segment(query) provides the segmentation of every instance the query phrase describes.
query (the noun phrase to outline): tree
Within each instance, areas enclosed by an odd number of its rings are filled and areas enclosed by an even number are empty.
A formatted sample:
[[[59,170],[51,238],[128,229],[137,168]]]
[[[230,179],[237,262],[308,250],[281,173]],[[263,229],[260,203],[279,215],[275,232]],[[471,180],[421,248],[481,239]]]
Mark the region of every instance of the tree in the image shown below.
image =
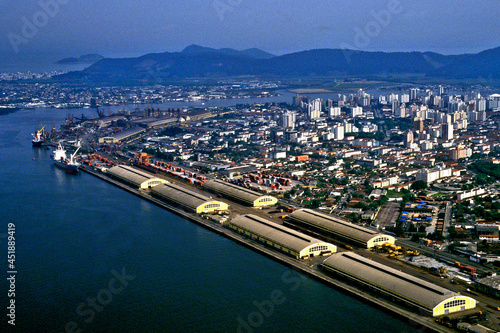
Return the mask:
[[[427,188],[427,184],[426,182],[421,180],[418,180],[413,183],[412,184],[410,188],[413,190],[417,191],[426,189]]]
[[[380,141],[384,140],[385,139],[385,135],[383,131],[377,131],[379,132],[375,133],[375,137],[374,135],[375,140]]]

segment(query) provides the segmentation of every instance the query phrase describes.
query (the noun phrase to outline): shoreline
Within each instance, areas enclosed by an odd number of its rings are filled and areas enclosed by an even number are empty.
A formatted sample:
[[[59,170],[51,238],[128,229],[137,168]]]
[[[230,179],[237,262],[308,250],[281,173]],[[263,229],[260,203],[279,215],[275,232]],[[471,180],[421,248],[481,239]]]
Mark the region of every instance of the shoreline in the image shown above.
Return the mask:
[[[104,175],[100,171],[90,170],[92,167],[80,168],[80,170],[96,177],[150,202],[179,216],[194,223],[242,245],[283,265],[337,290],[393,316],[401,320],[406,319],[410,325],[421,330],[423,329],[433,332],[456,332],[443,326],[435,322],[433,317],[425,316],[421,316],[413,313],[395,304],[390,303],[383,298],[368,293],[351,285],[342,282],[336,279],[320,270],[308,266],[307,262],[303,262],[280,253],[264,246],[240,235],[220,225],[183,210],[177,208],[144,193],[112,179]]]

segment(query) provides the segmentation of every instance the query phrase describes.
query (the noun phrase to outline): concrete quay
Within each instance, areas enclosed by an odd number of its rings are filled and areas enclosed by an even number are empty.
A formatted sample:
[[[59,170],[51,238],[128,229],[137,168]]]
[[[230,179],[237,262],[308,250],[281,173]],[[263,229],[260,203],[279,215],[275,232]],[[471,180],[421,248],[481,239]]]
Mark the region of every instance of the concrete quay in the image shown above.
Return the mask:
[[[298,260],[268,248],[216,223],[212,222],[168,204],[153,197],[143,191],[137,190],[108,177],[99,171],[95,170],[91,167],[80,168],[83,171],[144,199],[179,216],[217,233],[265,256],[282,264],[291,269],[314,279],[324,284],[335,288],[361,301],[384,311],[400,319],[405,320],[412,326],[419,330],[427,332],[456,332],[452,330],[436,323],[433,317],[417,314],[403,308],[399,305],[391,303],[385,299],[369,293],[338,280],[326,274],[309,260],[304,261]]]

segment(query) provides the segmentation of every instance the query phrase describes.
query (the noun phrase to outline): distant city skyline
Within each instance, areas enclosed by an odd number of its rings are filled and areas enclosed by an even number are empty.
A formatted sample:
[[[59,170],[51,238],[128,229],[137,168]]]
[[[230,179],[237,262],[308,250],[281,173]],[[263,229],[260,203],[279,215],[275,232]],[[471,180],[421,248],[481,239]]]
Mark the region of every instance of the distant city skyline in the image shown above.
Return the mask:
[[[2,4],[0,35],[0,61],[11,62],[55,61],[67,57],[91,53],[99,53],[106,57],[131,57],[151,53],[180,51],[190,44],[216,48],[232,48],[240,50],[255,47],[277,55],[317,48],[346,48],[370,51],[428,51],[446,54],[474,53],[500,46],[498,35],[500,7],[495,0],[477,1],[439,1],[425,0],[413,2],[407,0],[357,1],[356,6],[342,1],[316,1],[314,6],[297,0],[293,0],[271,6],[265,1],[221,0],[180,2],[176,1],[167,2],[152,0],[139,5],[131,0],[99,2],[94,0],[84,2],[67,0],[40,0],[26,3],[12,2]]]

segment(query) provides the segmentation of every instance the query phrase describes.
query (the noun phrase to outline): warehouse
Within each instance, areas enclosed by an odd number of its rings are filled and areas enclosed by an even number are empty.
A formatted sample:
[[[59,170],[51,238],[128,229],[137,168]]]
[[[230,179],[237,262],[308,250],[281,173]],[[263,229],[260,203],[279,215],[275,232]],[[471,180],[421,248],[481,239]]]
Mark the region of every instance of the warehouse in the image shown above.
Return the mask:
[[[128,142],[132,140],[137,138],[146,131],[144,128],[137,127],[133,127],[106,137],[99,138],[99,143],[101,144],[105,143],[112,144],[119,142]]]
[[[373,229],[351,223],[345,220],[340,219],[333,216],[308,209],[300,209],[290,214],[289,219],[283,223],[312,234],[316,236],[328,239],[335,239],[340,241],[352,243],[362,247],[369,248],[386,243],[395,244],[395,238],[389,235],[379,233]]]
[[[251,214],[247,214],[236,217],[229,224],[230,228],[254,240],[257,240],[273,248],[286,253],[298,259],[306,259],[310,257],[331,254],[336,252],[336,246],[313,238],[291,229],[274,223],[263,218]]]
[[[142,189],[146,189],[151,188],[160,184],[168,183],[166,180],[158,178],[153,175],[143,171],[139,169],[134,168],[130,166],[123,165],[119,165],[111,168],[105,172],[114,178],[115,178],[134,187]]]
[[[213,199],[174,184],[169,183],[167,184],[163,184],[152,189],[151,192],[154,196],[166,201],[180,206],[185,210],[199,214],[204,213],[214,213],[223,212],[228,210],[228,206],[226,203],[214,200]]]
[[[455,293],[449,290],[376,262],[372,260],[351,252],[344,252],[335,254],[325,260],[321,266],[324,270],[335,274],[343,278],[347,278],[373,291],[388,297],[395,302],[401,303],[410,308],[419,310],[433,316],[438,316],[471,309],[476,308],[476,302],[473,298]]]
[[[274,196],[263,195],[259,193],[231,183],[214,179],[216,180],[210,180],[204,183],[203,187],[215,193],[223,195],[231,199],[233,199],[254,207],[262,207],[275,205],[279,201]]]
[[[478,290],[488,294],[495,297],[500,297],[500,276],[496,275],[494,276],[490,276],[479,279],[474,283],[476,283],[476,287]]]

